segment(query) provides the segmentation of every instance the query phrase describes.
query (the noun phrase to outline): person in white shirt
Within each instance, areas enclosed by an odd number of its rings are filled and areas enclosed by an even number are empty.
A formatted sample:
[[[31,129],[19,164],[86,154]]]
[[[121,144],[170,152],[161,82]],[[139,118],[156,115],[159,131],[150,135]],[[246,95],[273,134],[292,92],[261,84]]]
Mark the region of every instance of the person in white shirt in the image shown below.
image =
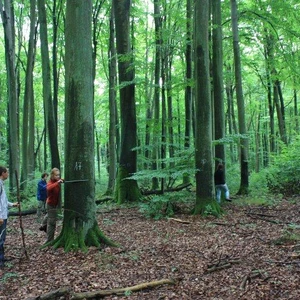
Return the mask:
[[[4,188],[4,182],[8,177],[9,173],[7,168],[0,166],[0,268],[3,268],[5,260],[4,255],[4,245],[6,237],[6,229],[8,213],[8,207],[12,207],[14,206],[16,207],[20,204],[16,203],[18,202],[14,203],[9,202]]]

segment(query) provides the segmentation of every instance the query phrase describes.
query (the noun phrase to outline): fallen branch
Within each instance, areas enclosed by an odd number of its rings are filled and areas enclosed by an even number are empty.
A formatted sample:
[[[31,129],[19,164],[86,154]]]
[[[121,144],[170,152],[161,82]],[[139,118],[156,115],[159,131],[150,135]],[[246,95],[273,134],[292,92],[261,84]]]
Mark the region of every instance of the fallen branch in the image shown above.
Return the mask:
[[[237,264],[241,262],[240,261],[239,259],[229,259],[231,260],[226,259],[222,259],[215,263],[210,264],[205,272],[210,273],[217,271],[229,268],[233,266],[233,264]]]
[[[26,298],[26,300],[52,300],[57,299],[60,297],[67,297],[73,300],[88,299],[94,299],[103,298],[110,295],[122,295],[126,292],[134,292],[149,288],[152,288],[160,285],[169,284],[175,284],[175,281],[171,279],[163,279],[163,280],[148,282],[139,284],[131,287],[103,290],[91,292],[71,293],[69,287],[63,287],[58,289],[39,296]]]
[[[300,261],[278,261],[266,260],[267,263],[270,263],[280,265],[299,265],[300,267]]]
[[[181,223],[186,224],[191,224],[191,222],[189,221],[179,219],[173,218],[168,218],[168,220],[169,220]]]
[[[257,219],[261,220],[275,224],[280,224],[281,222],[277,220],[272,220],[262,217],[258,214],[250,213],[248,213],[250,212],[246,213],[246,215],[253,219]]]
[[[20,216],[20,215],[22,216],[36,214],[37,210],[35,209],[28,209],[30,210],[19,211],[21,212],[15,211],[10,211],[9,214],[10,218],[12,216]]]
[[[261,272],[256,270],[254,271],[251,272],[251,273],[244,276],[241,284],[240,287],[241,290],[245,290],[246,288],[247,283],[249,283],[250,284],[252,280],[259,277],[261,278],[262,276]]]
[[[151,195],[156,194],[154,195],[159,195],[169,192],[174,192],[182,190],[185,188],[189,187],[192,184],[190,183],[186,183],[188,184],[183,184],[178,186],[174,188],[170,188],[162,191],[163,190],[149,190],[141,191],[142,195]]]
[[[65,287],[63,287],[40,296],[33,297],[29,297],[25,299],[28,300],[50,300],[57,299],[59,297],[65,296],[69,295],[70,291],[69,288]]]
[[[76,293],[72,295],[71,299],[75,300],[86,299],[93,299],[102,298],[106,296],[113,295],[121,295],[125,293],[126,292],[134,292],[149,288],[152,288],[160,285],[169,284],[175,284],[175,281],[171,279],[164,279],[162,280],[149,282],[147,283],[143,283],[130,287],[123,288],[119,288],[107,290],[103,290],[92,292]]]

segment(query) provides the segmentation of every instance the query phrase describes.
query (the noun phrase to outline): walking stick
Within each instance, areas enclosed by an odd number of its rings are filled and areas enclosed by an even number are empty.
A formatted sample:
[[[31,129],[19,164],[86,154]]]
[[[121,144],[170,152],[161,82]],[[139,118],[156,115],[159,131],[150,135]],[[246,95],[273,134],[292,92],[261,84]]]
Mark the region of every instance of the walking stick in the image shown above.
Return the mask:
[[[19,217],[19,221],[21,232],[23,247],[26,258],[29,259],[26,248],[25,243],[25,236],[23,227],[22,222],[21,206],[20,195],[20,191],[19,180],[17,170],[15,170],[16,183],[17,187],[17,197],[18,207]]]

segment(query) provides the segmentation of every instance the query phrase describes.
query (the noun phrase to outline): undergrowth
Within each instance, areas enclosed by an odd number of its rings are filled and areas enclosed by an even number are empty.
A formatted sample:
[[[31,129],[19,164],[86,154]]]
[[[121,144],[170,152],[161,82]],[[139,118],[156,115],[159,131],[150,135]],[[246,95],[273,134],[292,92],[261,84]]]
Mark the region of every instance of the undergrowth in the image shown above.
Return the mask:
[[[181,212],[187,209],[190,209],[191,204],[194,204],[194,198],[192,194],[188,191],[180,191],[178,192],[168,193],[161,195],[156,195],[152,197],[145,197],[141,203],[139,204],[139,208],[140,212],[144,214],[148,218],[152,218],[157,220],[162,218],[174,216],[176,213]]]

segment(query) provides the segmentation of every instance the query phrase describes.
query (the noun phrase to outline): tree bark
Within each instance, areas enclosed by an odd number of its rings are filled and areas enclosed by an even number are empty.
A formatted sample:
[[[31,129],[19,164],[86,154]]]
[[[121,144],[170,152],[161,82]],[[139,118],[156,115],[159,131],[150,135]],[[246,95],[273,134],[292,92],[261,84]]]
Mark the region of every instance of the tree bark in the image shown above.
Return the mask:
[[[92,56],[91,25],[92,1],[68,0],[66,10],[66,25],[65,38],[66,44],[65,67],[66,72],[65,119],[65,176],[70,180],[79,180],[88,179],[84,181],[65,185],[65,199],[64,218],[62,231],[58,237],[50,244],[55,248],[60,247],[64,247],[65,251],[80,249],[84,251],[90,246],[94,246],[99,247],[102,243],[110,245],[116,245],[99,230],[96,218],[95,195],[94,141],[94,130],[93,85],[93,71]]]
[[[207,206],[209,204],[218,215],[219,212],[219,206],[214,199],[213,165],[212,154],[212,112],[210,82],[209,57],[208,25],[209,21],[209,0],[200,0],[195,2],[194,30],[195,76],[195,97],[196,118],[195,150],[196,184],[196,200],[194,212],[195,214],[204,213]]]
[[[243,195],[248,194],[249,183],[248,164],[248,141],[245,118],[245,106],[243,92],[242,80],[241,63],[239,42],[238,21],[238,16],[237,5],[236,0],[231,0],[231,18],[232,22],[233,42],[234,59],[235,67],[236,94],[237,98],[238,114],[239,134],[243,135],[240,141],[240,186],[238,194]]]
[[[214,138],[217,142],[215,148],[215,161],[217,165],[219,161],[225,163],[225,148],[224,143],[218,143],[218,140],[223,139],[225,135],[225,117],[224,108],[223,85],[223,62],[222,39],[221,2],[220,0],[213,0],[212,3],[213,27],[213,32],[212,36],[213,46],[212,48],[213,52],[212,60],[213,68],[213,92],[214,100],[213,98],[214,108]]]
[[[8,100],[8,136],[9,158],[9,168],[11,171],[9,175],[9,188],[11,192],[16,185],[15,175],[14,177],[14,171],[19,171],[20,160],[19,139],[19,112],[18,103],[17,82],[15,58],[15,38],[14,15],[14,9],[12,0],[4,0],[4,8],[1,0],[0,2],[0,6],[5,38],[5,54],[6,64],[7,78]]]
[[[46,16],[45,4],[45,0],[37,0],[38,8],[38,14],[40,25],[41,52],[42,62],[43,91],[43,95],[45,115],[46,131],[48,134],[50,147],[51,161],[51,167],[56,167],[60,169],[60,163],[58,147],[57,136],[57,120],[55,117],[53,101],[52,97],[51,84],[51,80],[50,63],[48,45],[47,23]]]
[[[23,113],[22,136],[22,161],[21,182],[20,187],[23,191],[26,187],[28,177],[29,175],[32,180],[34,172],[34,100],[33,77],[33,72],[35,56],[36,36],[36,0],[30,0],[30,31],[28,45],[27,63],[25,79],[25,89],[24,94]]]
[[[121,129],[121,139],[120,160],[117,178],[116,197],[118,203],[120,204],[127,201],[134,201],[138,200],[140,196],[140,192],[138,188],[137,181],[129,178],[137,171],[137,151],[134,149],[137,145],[137,123],[136,118],[135,95],[134,70],[133,55],[131,47],[130,32],[130,16],[131,0],[113,0],[116,29],[116,40],[118,59],[119,82],[120,88],[120,107]]]

